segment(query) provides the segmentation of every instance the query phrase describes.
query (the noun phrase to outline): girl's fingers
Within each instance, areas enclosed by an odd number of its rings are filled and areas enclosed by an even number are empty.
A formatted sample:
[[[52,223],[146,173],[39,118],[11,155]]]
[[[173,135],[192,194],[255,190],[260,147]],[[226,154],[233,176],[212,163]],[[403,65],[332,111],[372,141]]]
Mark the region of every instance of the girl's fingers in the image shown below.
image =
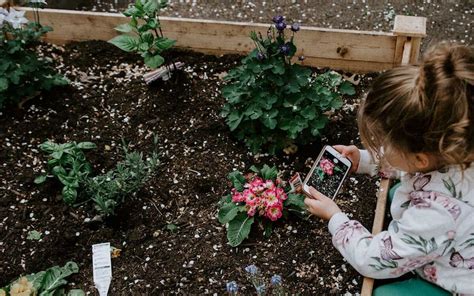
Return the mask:
[[[347,157],[349,151],[345,148],[347,147],[343,145],[337,145],[333,146],[343,157]]]
[[[321,200],[322,198],[322,194],[317,191],[317,190],[312,187],[309,187],[309,190],[312,197],[313,197],[317,200]]]

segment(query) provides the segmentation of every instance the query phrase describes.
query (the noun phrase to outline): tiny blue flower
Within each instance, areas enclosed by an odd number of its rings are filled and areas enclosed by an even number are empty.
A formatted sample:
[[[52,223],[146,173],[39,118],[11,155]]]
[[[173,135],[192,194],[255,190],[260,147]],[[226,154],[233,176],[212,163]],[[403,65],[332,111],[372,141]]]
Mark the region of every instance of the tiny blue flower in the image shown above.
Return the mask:
[[[254,275],[258,273],[258,268],[254,265],[250,265],[246,267],[245,266],[245,271],[252,275]]]
[[[284,21],[284,17],[280,15],[276,15],[278,16],[274,16],[272,20],[273,20],[273,22],[277,24],[278,23],[280,23]]]
[[[273,275],[271,279],[271,284],[275,286],[278,286],[282,284],[282,277],[279,275]]]
[[[283,31],[287,26],[287,25],[283,20],[282,22],[276,23],[276,25],[275,26],[278,31]]]
[[[292,23],[291,30],[294,32],[298,32],[300,29],[300,25],[298,23],[294,23],[293,25]]]
[[[288,44],[283,44],[285,45],[281,45],[280,48],[280,52],[284,55],[288,55],[290,51],[290,48]]]
[[[264,53],[260,52],[258,52],[256,57],[258,57],[256,58],[260,61],[263,61],[266,57]]]
[[[236,282],[235,281],[231,281],[226,284],[226,288],[228,293],[237,293],[239,288]]]

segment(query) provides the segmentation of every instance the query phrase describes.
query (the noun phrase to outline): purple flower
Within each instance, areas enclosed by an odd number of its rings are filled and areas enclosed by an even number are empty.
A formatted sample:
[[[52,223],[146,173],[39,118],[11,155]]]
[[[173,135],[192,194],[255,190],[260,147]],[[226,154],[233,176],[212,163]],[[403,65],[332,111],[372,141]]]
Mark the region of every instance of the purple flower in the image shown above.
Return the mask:
[[[300,25],[298,23],[294,23],[293,25],[292,23],[291,30],[294,32],[298,32],[300,29]]]
[[[271,284],[275,286],[278,286],[282,284],[282,277],[280,275],[276,275],[276,274],[272,276],[271,280]]]
[[[266,287],[265,284],[260,285],[255,287],[256,289],[257,295],[264,295],[266,291]]]
[[[266,57],[264,53],[260,52],[258,52],[256,57],[258,57],[256,58],[260,61],[263,61]]]
[[[250,265],[246,267],[245,266],[245,271],[252,275],[254,275],[258,273],[258,268],[254,265]]]
[[[273,22],[277,24],[282,22],[284,21],[284,17],[280,15],[276,15],[278,16],[274,16],[272,20],[273,20]]]
[[[287,27],[287,25],[283,20],[282,22],[276,23],[275,26],[277,30],[281,32],[282,31]]]
[[[290,51],[290,47],[288,43],[285,44],[280,46],[280,52],[284,55],[288,55]]]
[[[235,295],[238,292],[239,288],[236,282],[234,281],[230,281],[232,282],[228,282],[226,285],[227,292],[231,294],[231,295]]]

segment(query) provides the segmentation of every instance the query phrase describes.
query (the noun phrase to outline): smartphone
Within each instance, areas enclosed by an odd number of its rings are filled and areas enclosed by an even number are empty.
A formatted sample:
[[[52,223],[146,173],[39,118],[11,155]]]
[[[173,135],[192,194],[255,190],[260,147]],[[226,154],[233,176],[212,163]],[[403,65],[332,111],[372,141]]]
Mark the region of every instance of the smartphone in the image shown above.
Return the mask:
[[[350,160],[344,157],[336,150],[330,146],[324,146],[323,150],[322,150],[306,178],[303,184],[303,191],[309,195],[309,188],[312,187],[321,193],[330,198],[334,199],[340,189],[352,166],[352,164]]]

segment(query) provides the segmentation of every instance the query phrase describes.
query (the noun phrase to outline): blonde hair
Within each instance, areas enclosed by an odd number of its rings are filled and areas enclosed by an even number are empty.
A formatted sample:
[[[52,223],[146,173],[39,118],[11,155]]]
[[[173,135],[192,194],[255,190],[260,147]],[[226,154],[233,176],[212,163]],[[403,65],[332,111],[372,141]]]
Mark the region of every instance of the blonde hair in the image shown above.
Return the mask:
[[[364,144],[375,157],[380,158],[380,147],[389,148],[401,153],[433,153],[445,164],[464,164],[474,151],[474,48],[455,44],[441,43],[428,50],[419,66],[403,66],[386,71],[375,80],[360,108],[358,122],[361,139]]]

